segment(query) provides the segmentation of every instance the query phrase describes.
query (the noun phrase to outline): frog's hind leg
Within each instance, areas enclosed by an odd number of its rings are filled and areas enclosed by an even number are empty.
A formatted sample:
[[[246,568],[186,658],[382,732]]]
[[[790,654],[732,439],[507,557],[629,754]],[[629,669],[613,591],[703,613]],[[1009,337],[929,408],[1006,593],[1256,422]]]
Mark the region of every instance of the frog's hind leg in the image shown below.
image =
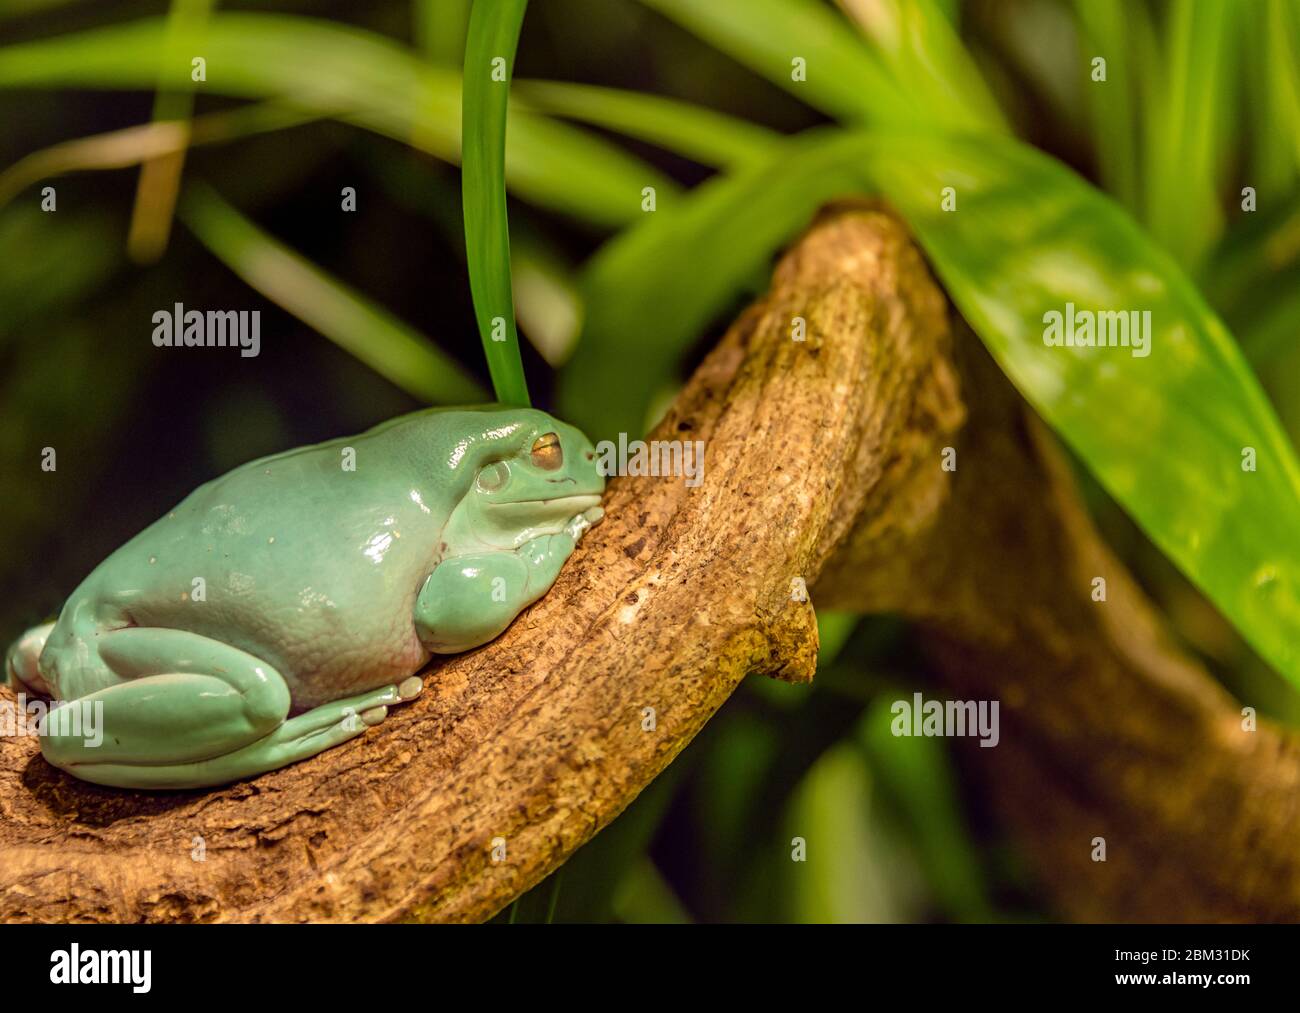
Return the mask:
[[[406,702],[418,695],[422,688],[421,680],[413,675],[401,683],[317,707],[282,723],[269,734],[231,752],[194,761],[173,764],[143,765],[104,762],[80,766],[70,772],[86,780],[112,786],[142,788],[189,788],[219,785],[264,773],[308,758],[357,736],[386,717],[388,705]]]
[[[290,693],[281,675],[269,664],[235,647],[191,632],[161,628],[133,627],[99,634],[93,642],[101,662],[120,682],[51,708],[42,730],[42,753],[50,763],[78,777],[93,781],[96,768],[108,764],[147,773],[150,767],[204,759],[226,753],[264,737],[284,722],[290,707]]]
[[[356,735],[382,718],[386,704],[402,702],[419,692],[419,680],[390,687],[325,706],[287,721],[291,695],[279,671],[259,658],[225,643],[185,631],[135,627],[104,633],[95,642],[104,665],[125,681],[52,708],[42,729],[42,751],[48,761],[80,779],[111,786],[145,788],[177,788],[209,786],[253,776],[305,758]]]

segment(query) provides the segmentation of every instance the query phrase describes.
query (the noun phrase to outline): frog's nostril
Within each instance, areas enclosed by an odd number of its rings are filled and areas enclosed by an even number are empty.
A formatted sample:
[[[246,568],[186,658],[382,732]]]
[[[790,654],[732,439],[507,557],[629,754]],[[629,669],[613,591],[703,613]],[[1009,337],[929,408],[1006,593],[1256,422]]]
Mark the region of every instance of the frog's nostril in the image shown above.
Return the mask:
[[[587,460],[594,460],[595,456],[594,451],[588,450],[584,455]]]

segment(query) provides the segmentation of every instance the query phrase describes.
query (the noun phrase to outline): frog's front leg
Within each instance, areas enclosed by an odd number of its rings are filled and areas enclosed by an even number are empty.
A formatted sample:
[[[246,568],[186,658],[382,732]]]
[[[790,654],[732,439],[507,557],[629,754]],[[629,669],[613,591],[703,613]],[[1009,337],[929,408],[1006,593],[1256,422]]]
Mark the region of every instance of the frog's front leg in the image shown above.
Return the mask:
[[[104,633],[95,638],[101,660],[123,682],[54,707],[43,721],[41,744],[46,761],[85,781],[113,786],[141,788],[179,788],[215,785],[259,774],[305,758],[361,733],[383,716],[385,705],[414,696],[419,687],[389,687],[323,707],[287,721],[291,697],[282,675],[263,660],[217,640],[181,630],[135,627]]]
[[[523,608],[542,597],[550,588],[581,535],[600,515],[590,511],[574,519],[561,533],[538,536],[512,552],[480,552],[452,557],[437,565],[426,580],[417,598],[414,619],[422,643],[433,653],[455,653],[485,644],[505,630]]]

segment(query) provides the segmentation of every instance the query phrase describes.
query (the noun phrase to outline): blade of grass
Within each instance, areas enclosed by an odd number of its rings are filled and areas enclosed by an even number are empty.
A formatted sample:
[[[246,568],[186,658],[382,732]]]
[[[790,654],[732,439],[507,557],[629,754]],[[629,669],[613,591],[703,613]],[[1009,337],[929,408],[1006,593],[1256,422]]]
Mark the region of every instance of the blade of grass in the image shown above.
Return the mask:
[[[816,0],[640,0],[819,110],[847,122],[900,127],[931,125],[945,130],[1006,132],[1006,123],[982,78],[948,21],[932,1],[877,0],[869,4],[848,0],[873,43],[857,38],[846,20]],[[806,60],[803,80],[793,73],[795,58]]]
[[[0,209],[27,187],[42,180],[77,171],[121,169],[191,146],[199,146],[297,126],[317,119],[317,115],[270,103],[264,103],[199,117],[192,121],[188,130],[183,123],[153,122],[59,143],[28,155],[0,174]]]
[[[865,754],[882,792],[899,812],[909,832],[908,838],[937,900],[954,920],[970,923],[988,923],[994,910],[983,888],[986,877],[981,868],[978,850],[962,817],[960,795],[946,743],[922,736],[894,736],[892,701],[911,698],[911,694],[894,685],[878,696],[859,724],[855,738]]]
[[[463,65],[466,39],[472,0],[413,0],[414,34],[417,48],[434,63],[458,68]]]
[[[1129,31],[1129,19],[1134,16],[1132,10],[1117,0],[1075,0],[1074,6],[1080,26],[1080,63],[1091,121],[1093,141],[1097,151],[1098,173],[1106,189],[1134,214],[1141,214],[1137,144],[1137,93],[1132,73],[1134,50]],[[1093,81],[1092,60],[1098,56],[1106,61],[1106,81]]]
[[[519,330],[550,365],[556,367],[568,358],[576,343],[584,310],[571,262],[538,228],[530,227],[528,218],[520,215],[517,209],[511,223],[511,260],[512,288]],[[386,197],[397,206],[428,220],[464,265],[464,225],[461,207],[459,177],[453,180],[438,166],[381,151],[359,155],[383,188]]]
[[[1225,145],[1236,55],[1234,48],[1236,8],[1226,0],[1171,0],[1168,10],[1164,88],[1152,95],[1152,111],[1144,126],[1148,142],[1144,198],[1148,227],[1155,238],[1195,274],[1224,228],[1224,215],[1219,199],[1225,166]]]
[[[783,877],[786,910],[779,915],[806,924],[899,923],[915,920],[920,912],[915,860],[902,849],[893,829],[880,819],[875,781],[860,750],[849,740],[834,746],[815,762],[792,797],[785,821],[783,840],[802,839],[810,843],[805,857],[798,863],[782,863],[792,870]]]
[[[1238,43],[1245,50],[1253,51],[1262,47],[1262,53],[1247,61],[1247,74],[1250,85],[1250,100],[1247,105],[1251,127],[1248,183],[1255,186],[1262,206],[1271,206],[1271,195],[1289,190],[1300,163],[1300,4],[1294,0],[1261,0],[1251,5],[1240,20],[1241,36]]]
[[[187,145],[181,144],[173,150],[145,161],[141,167],[127,240],[127,254],[138,263],[155,263],[166,249],[180,185]],[[152,118],[154,122],[170,122],[182,133],[189,133],[194,101],[192,85],[178,89],[160,86],[155,96]],[[167,19],[168,45],[175,36],[184,35],[189,27],[201,24],[210,14],[214,0],[173,0]]]
[[[512,287],[520,328],[551,367],[560,366],[572,353],[578,337],[583,313],[582,300],[569,266],[554,249],[537,237],[522,239],[517,236],[511,251]]]
[[[1211,302],[1226,316],[1231,317],[1245,303],[1268,301],[1271,289],[1277,285],[1275,274],[1300,261],[1300,187],[1296,187],[1287,196],[1270,198],[1268,214],[1239,213],[1233,225],[1214,251],[1206,276],[1205,291]]]
[[[530,402],[519,349],[511,285],[510,252],[504,166],[507,108],[511,75],[527,0],[500,0],[494,4],[476,3],[471,11],[465,58],[462,135],[463,139],[462,193],[468,271],[475,313],[498,403],[527,407]]]
[[[834,195],[861,189],[861,176],[853,160],[861,150],[861,141],[830,128],[782,142],[767,161],[709,181],[694,189],[678,208],[652,216],[608,241],[584,267],[580,280],[587,314],[578,352],[559,376],[559,399],[567,418],[584,428],[593,439],[640,432],[651,394],[666,384],[688,343],[727,308],[748,279],[767,265],[773,250],[807,222],[820,204]],[[634,374],[626,369],[629,360],[638,363]]]
[[[1242,345],[1252,365],[1261,369],[1270,365],[1283,354],[1296,348],[1300,337],[1300,270],[1294,269],[1275,278],[1279,290],[1267,300],[1248,305],[1234,322],[1239,329]]]
[[[733,168],[763,161],[781,136],[763,127],[690,103],[641,92],[567,82],[534,80],[516,82],[515,97],[523,106],[546,114],[581,121],[646,141],[710,167]]]
[[[223,13],[176,40],[181,51],[204,54],[207,61],[206,91],[230,96],[277,100],[317,114],[338,118],[411,145],[453,164],[460,160],[461,80],[456,72],[426,65],[406,48],[383,36],[319,20],[281,15]],[[672,180],[640,160],[587,132],[523,111],[512,111],[506,153],[506,178],[514,193],[531,202],[600,227],[617,227],[641,218],[641,188],[654,185],[662,203],[680,190]],[[0,88],[69,87],[144,89],[185,86],[190,80],[190,62],[167,59],[163,20],[156,18],[0,48]]]
[[[643,4],[661,13],[802,100],[835,117],[850,121],[903,123],[925,120],[929,113],[913,96],[898,87],[879,59],[853,32],[845,20],[816,0],[640,0]],[[795,78],[793,60],[806,60],[804,81]]]
[[[1009,133],[1008,125],[973,59],[965,49],[950,20],[933,0],[836,0],[869,40],[904,91],[917,97],[928,117],[950,129]]]
[[[631,924],[691,924],[691,916],[667,880],[650,857],[645,856],[629,869],[619,881],[609,904],[620,922]]]
[[[552,874],[552,881],[548,899],[545,924],[554,924],[562,882],[564,867],[562,866]]]
[[[463,369],[422,335],[256,227],[206,185],[194,183],[187,187],[178,210],[181,218],[206,247],[252,287],[331,340],[412,396],[434,404],[462,404],[482,401],[485,392]]]

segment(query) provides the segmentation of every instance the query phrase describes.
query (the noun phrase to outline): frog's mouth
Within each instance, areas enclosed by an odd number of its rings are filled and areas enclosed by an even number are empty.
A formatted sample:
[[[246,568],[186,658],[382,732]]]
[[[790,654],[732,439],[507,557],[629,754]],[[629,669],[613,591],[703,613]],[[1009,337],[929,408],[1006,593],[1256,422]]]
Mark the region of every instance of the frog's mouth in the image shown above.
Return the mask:
[[[567,517],[576,515],[601,503],[601,494],[574,494],[567,496],[544,499],[528,499],[491,502],[490,506],[495,509],[504,509],[524,507],[534,508],[541,507],[548,513],[562,514]]]

